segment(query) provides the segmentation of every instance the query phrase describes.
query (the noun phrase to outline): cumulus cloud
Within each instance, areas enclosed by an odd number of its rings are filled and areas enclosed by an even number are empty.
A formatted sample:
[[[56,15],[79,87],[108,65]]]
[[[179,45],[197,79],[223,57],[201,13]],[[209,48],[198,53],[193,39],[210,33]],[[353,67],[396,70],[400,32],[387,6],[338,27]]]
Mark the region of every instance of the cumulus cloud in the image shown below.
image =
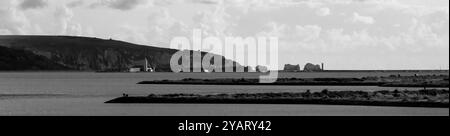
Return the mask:
[[[0,1],[0,34],[31,34],[35,33],[108,37],[143,44],[165,47],[174,36],[184,36],[191,37],[193,28],[199,28],[203,30],[203,36],[276,36],[280,38],[280,50],[284,63],[304,63],[298,58],[305,57],[304,62],[318,58],[340,58],[346,61],[353,57],[352,63],[363,63],[370,59],[375,60],[384,57],[395,66],[394,59],[387,56],[413,56],[420,53],[415,60],[436,60],[440,58],[448,59],[448,55],[449,41],[449,14],[447,5],[428,6],[428,4],[410,4],[409,0],[267,0],[98,0],[94,1],[72,0],[49,4],[54,5],[67,6],[53,10],[38,10],[31,12],[19,9],[26,9],[41,8],[46,6],[25,6],[28,8],[22,8],[21,4],[27,0],[15,0],[17,5],[5,6],[5,1]],[[70,9],[84,5],[94,7],[107,7],[100,10],[116,10],[129,12],[117,12],[113,15],[102,15],[106,12],[96,12],[101,9],[82,10],[84,11]],[[379,61],[375,66],[384,66],[385,61]],[[133,10],[147,4],[152,7]],[[92,25],[98,33],[93,33],[94,28],[85,28]],[[102,24],[102,20],[113,23]],[[415,1],[419,3],[434,3],[430,2]],[[47,0],[30,0],[34,1],[43,1],[47,2]],[[369,59],[365,56],[374,56]],[[425,57],[428,53],[429,59]],[[52,16],[56,20],[51,20]],[[343,60],[333,60],[338,62]],[[50,21],[46,22],[50,17]]]
[[[357,51],[368,52],[368,49],[384,52],[395,51],[401,51],[402,53],[413,52],[424,52],[424,50],[437,49],[449,49],[448,27],[449,21],[443,16],[448,16],[448,13],[434,14],[429,14],[425,16],[415,16],[401,12],[389,20],[384,20],[383,24],[378,24],[374,26],[355,27],[352,23],[374,24],[375,20],[373,17],[363,16],[353,12],[352,22],[345,24],[344,20],[343,24],[335,25],[320,25],[320,21],[317,25],[301,25],[289,24],[289,22],[271,22],[267,24],[263,32],[261,32],[257,35],[274,36],[279,37],[282,44],[280,44],[283,48],[287,48],[295,50],[307,50],[318,53],[323,52],[346,52],[354,50]],[[398,22],[395,17],[399,18],[402,17]],[[392,26],[386,25],[392,23]],[[395,26],[397,28],[390,28]],[[284,51],[289,52],[289,50]]]
[[[159,6],[166,6],[176,4],[182,3],[185,1],[183,0],[153,0],[152,3],[152,5]]]
[[[113,36],[114,39],[122,40],[125,41],[140,44],[149,44],[145,31],[141,31],[146,29],[144,28],[140,28],[126,24],[119,26],[119,28],[120,32],[115,33]]]
[[[257,36],[272,36],[279,37],[281,41],[294,42],[308,42],[316,40],[318,40],[319,39],[322,32],[322,27],[315,25],[307,25],[303,26],[299,25],[292,26],[284,24],[280,24],[275,22],[270,22],[266,24],[263,32],[257,34]]]
[[[81,6],[85,3],[84,2],[83,0],[75,0],[77,1],[73,1],[67,4],[67,7],[73,8]]]
[[[327,16],[331,14],[330,9],[325,7],[326,8],[320,8],[317,12],[318,15],[321,16]]]
[[[178,36],[187,36],[189,35],[191,30],[187,30],[188,27],[182,22],[172,17],[168,9],[166,8],[160,8],[156,9],[153,9],[148,16],[147,22],[148,21],[146,32],[150,38],[147,40],[153,43],[157,42],[161,42],[168,45],[172,38]]]
[[[209,4],[219,4],[223,2],[220,0],[192,0],[190,1],[194,3]]]
[[[294,33],[295,37],[299,37],[300,39],[301,40],[306,42],[311,41],[317,40],[320,36],[322,29],[320,26],[314,25],[308,25],[304,26],[296,26],[295,29],[296,32]]]
[[[58,34],[65,35],[81,36],[83,33],[83,29],[81,25],[73,22],[72,19],[74,15],[73,11],[70,9],[66,7],[60,7],[55,10],[54,16],[56,20],[58,28]]]
[[[135,8],[139,6],[140,5],[146,4],[149,1],[145,0],[101,0],[101,1],[91,4],[90,7],[94,8],[103,6],[108,7],[113,9],[124,10],[130,10]]]
[[[55,19],[60,23],[61,29],[61,33],[65,33],[68,27],[68,24],[70,20],[73,16],[73,12],[69,9],[65,7],[61,7],[57,9],[56,10],[54,14]]]
[[[192,27],[203,29],[202,30],[205,34],[209,35],[218,36],[227,36],[231,35],[230,29],[232,29],[236,24],[234,23],[236,19],[226,12],[226,9],[222,7],[215,7],[217,8],[197,13],[193,18],[194,24],[196,24]]]
[[[47,6],[48,6],[48,1],[46,0],[24,0],[19,4],[21,5],[19,5],[21,9],[25,10],[30,9],[34,9],[43,8]]]
[[[448,19],[446,23],[427,24],[420,20],[415,18],[412,19],[412,24],[409,28],[408,31],[402,33],[401,35],[403,40],[408,47],[416,50],[425,48],[438,47],[449,48],[448,21]],[[439,28],[446,29],[447,31],[448,32],[441,33]]]
[[[369,24],[373,24],[375,23],[375,19],[373,17],[367,16],[363,16],[358,14],[358,13],[355,12],[353,13],[352,22],[359,23]]]
[[[9,8],[11,9],[0,9],[0,31],[4,34],[26,34],[26,28],[29,23],[28,24],[28,19],[26,18],[24,14],[19,11]]]

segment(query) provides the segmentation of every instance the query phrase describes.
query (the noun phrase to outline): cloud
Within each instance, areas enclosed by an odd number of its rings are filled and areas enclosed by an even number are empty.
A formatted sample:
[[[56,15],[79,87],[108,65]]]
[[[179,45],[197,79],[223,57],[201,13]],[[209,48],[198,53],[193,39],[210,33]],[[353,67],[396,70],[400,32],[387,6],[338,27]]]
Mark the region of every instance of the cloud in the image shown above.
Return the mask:
[[[69,9],[65,7],[61,7],[57,9],[56,10],[54,14],[55,19],[56,19],[59,26],[60,34],[66,34],[67,31],[69,27],[69,23],[71,19],[73,16],[73,12]]]
[[[388,62],[397,67],[401,56],[412,56],[414,63],[406,62],[400,66],[410,66],[417,63],[425,63],[433,65],[449,63],[440,60],[448,60],[449,36],[449,19],[448,4],[431,4],[439,6],[431,6],[421,3],[436,3],[432,2],[415,0],[270,0],[99,0],[89,1],[83,0],[49,1],[51,6],[64,6],[60,8],[54,7],[43,10],[24,11],[20,4],[26,0],[6,0],[0,2],[0,34],[37,34],[77,35],[113,38],[142,44],[166,47],[172,38],[178,36],[184,36],[191,37],[193,28],[199,28],[203,30],[203,36],[276,36],[280,38],[280,50],[284,63],[301,63],[308,61],[320,61],[325,58],[333,60],[338,65],[343,60],[348,61],[363,68],[370,68],[374,65],[383,68]],[[76,10],[71,8],[88,6],[104,9]],[[371,61],[380,63],[364,64]],[[46,6],[35,6],[35,8],[41,8]],[[7,5],[11,1],[16,4]],[[419,67],[430,65],[420,64]],[[145,6],[152,6],[148,8],[140,8]],[[435,62],[423,60],[437,60]],[[106,24],[101,22],[111,22]],[[385,59],[381,61],[375,59]]]
[[[43,8],[48,6],[48,1],[46,0],[24,0],[20,3],[19,7],[24,10],[30,9],[34,9]]]
[[[193,27],[202,29],[203,32],[208,35],[219,36],[227,36],[231,35],[230,29],[232,29],[236,24],[235,25],[236,18],[234,18],[229,14],[227,12],[225,8],[221,7],[216,7],[216,8],[197,13],[193,18],[194,23]]]
[[[23,13],[17,10],[10,8],[8,9],[0,9],[0,31],[4,34],[15,34],[13,35],[20,34],[26,34],[26,27],[29,25],[28,20]]]
[[[327,16],[331,14],[330,11],[330,9],[328,8],[320,8],[317,12],[318,15],[321,16]]]
[[[354,51],[357,51],[361,53],[373,54],[372,51],[383,52],[389,52],[403,54],[423,52],[429,52],[426,50],[434,50],[438,49],[448,50],[449,46],[448,19],[438,22],[430,24],[426,23],[427,20],[424,20],[413,18],[410,25],[404,26],[408,30],[392,35],[375,35],[367,29],[357,30],[350,31],[350,30],[342,28],[330,28],[326,29],[318,25],[293,26],[285,24],[281,24],[272,22],[268,24],[264,32],[259,34],[265,36],[276,36],[280,38],[280,46],[282,51],[290,52],[290,50],[303,51],[307,50],[316,53],[325,53],[329,52],[336,53],[346,53]]]
[[[308,42],[312,41],[317,40],[319,39],[323,30],[323,28],[319,26],[315,25],[307,25],[303,26],[299,25],[292,26],[284,24],[280,24],[275,22],[270,22],[266,24],[263,32],[257,34],[257,36],[272,36],[279,37],[280,41],[295,42]]]
[[[73,1],[67,4],[67,7],[72,8],[78,7],[84,5],[84,1],[82,0],[75,0],[77,1]]]
[[[367,16],[362,16],[355,12],[353,13],[352,22],[357,23],[372,24],[376,23],[375,22],[375,19],[373,17]]]
[[[220,0],[192,0],[190,1],[194,3],[205,4],[220,4],[223,2]]]
[[[184,0],[153,0],[152,3],[153,5],[158,6],[167,6],[175,4],[179,4],[184,2]]]
[[[74,14],[72,10],[64,6],[56,9],[54,13],[54,17],[56,20],[59,32],[56,33],[63,35],[81,36],[83,33],[83,28],[81,24],[74,23],[72,20]]]
[[[301,38],[299,40],[305,41],[305,42],[317,40],[320,36],[322,29],[320,26],[314,25],[308,25],[304,26],[296,26],[295,29],[296,32],[294,33],[295,37]]]
[[[129,42],[140,44],[148,44],[149,42],[147,38],[146,34],[143,28],[139,28],[131,25],[126,24],[118,27],[120,31],[114,34],[112,38]]]
[[[412,23],[408,30],[408,31],[402,33],[401,35],[404,43],[407,47],[415,50],[419,50],[425,48],[438,47],[445,48],[449,49],[449,36],[448,32],[449,24],[448,19],[445,21],[440,23],[438,22],[429,24],[423,21],[416,18],[412,18]],[[446,32],[441,32],[442,28],[446,30]]]
[[[124,10],[122,11],[131,10],[139,6],[139,5],[143,5],[147,3],[149,1],[145,0],[101,0],[101,1],[94,3],[91,4],[90,7],[95,8],[103,6],[105,6],[113,9]]]
[[[0,35],[11,35],[10,31],[4,30],[5,29],[0,29]]]
[[[149,15],[147,20],[148,22],[146,31],[147,35],[147,37],[152,37],[148,39],[148,41],[154,43],[159,43],[168,44],[171,40],[173,37],[180,36],[189,36],[187,35],[191,33],[190,31],[192,30],[187,30],[188,27],[183,22],[179,21],[171,16],[170,11],[166,8],[154,8],[156,9],[152,9]]]

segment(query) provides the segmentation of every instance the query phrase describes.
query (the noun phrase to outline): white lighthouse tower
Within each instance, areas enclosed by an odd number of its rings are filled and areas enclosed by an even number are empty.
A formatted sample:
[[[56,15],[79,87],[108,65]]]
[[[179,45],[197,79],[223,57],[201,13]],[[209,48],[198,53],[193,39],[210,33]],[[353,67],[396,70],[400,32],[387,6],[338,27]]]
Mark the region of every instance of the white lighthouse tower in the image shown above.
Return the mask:
[[[149,59],[145,58],[145,62],[144,71],[147,72],[155,72],[154,68],[153,68],[149,65],[148,60]]]

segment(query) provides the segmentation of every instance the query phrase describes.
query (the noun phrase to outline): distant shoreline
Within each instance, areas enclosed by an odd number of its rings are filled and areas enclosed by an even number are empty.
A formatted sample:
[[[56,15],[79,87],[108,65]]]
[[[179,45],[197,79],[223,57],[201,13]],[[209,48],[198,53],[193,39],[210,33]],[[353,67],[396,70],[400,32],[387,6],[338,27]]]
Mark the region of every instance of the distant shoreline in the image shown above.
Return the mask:
[[[449,108],[449,90],[439,90],[435,89],[433,90],[409,91],[379,91],[375,92],[353,91],[333,91],[324,90],[321,92],[312,93],[308,91],[303,93],[265,93],[249,94],[245,93],[239,94],[227,94],[207,95],[185,94],[176,94],[158,95],[152,94],[148,96],[134,97],[125,96],[116,98],[104,103],[115,104],[161,104],[306,104],[329,105],[347,105],[370,106],[381,106],[404,107],[418,107],[441,108]]]
[[[305,71],[292,72],[288,71],[278,71],[276,72],[285,73],[318,73],[337,72],[420,72],[450,72],[450,70],[327,70],[323,71],[315,71],[311,72]],[[130,72],[121,71],[123,72],[116,71],[118,72],[112,71],[107,71],[85,70],[87,71],[81,70],[83,71],[75,70],[0,70],[0,72],[6,73],[7,72],[86,72],[105,73],[130,73]],[[241,73],[239,72],[217,72],[220,73]],[[174,73],[172,72],[152,72],[155,73]],[[207,73],[205,72],[185,72],[188,73]],[[258,73],[256,72],[242,72],[245,73]],[[139,72],[142,73],[148,73],[146,72]],[[216,72],[211,72],[214,73]]]
[[[368,86],[391,87],[421,87],[425,88],[429,87],[438,88],[449,88],[449,75],[420,75],[416,74],[411,76],[393,75],[388,76],[384,77],[377,76],[357,78],[277,78],[275,82],[271,83],[260,83],[258,78],[229,78],[207,79],[201,79],[187,78],[180,80],[165,80],[143,81],[136,83],[139,84],[159,84],[182,85],[262,85],[260,86],[266,85],[277,86],[275,85],[294,86]]]
[[[450,70],[326,70],[324,71],[313,71],[319,73],[321,72],[323,73],[330,72],[450,72]],[[292,72],[286,71],[277,71],[280,72],[285,72],[290,73]],[[306,71],[298,71],[300,72],[309,73]],[[294,73],[296,73],[295,71]]]

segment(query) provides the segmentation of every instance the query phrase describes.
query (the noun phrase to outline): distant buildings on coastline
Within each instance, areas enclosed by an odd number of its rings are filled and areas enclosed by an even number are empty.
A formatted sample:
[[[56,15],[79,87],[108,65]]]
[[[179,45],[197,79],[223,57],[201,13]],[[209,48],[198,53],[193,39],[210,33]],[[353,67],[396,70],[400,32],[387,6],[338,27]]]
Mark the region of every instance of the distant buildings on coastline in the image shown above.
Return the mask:
[[[302,72],[300,71],[309,72],[316,72],[325,71],[324,64],[323,62],[321,65],[317,64],[317,65],[311,63],[307,63],[304,67],[302,71],[300,65],[296,65],[286,64],[284,67],[283,72]]]
[[[142,72],[155,72],[155,70],[156,68],[151,66],[151,64],[149,63],[147,58],[145,58],[145,60],[135,62],[133,67],[129,68],[129,72],[133,73]]]
[[[307,63],[303,68],[303,70],[302,70],[300,65],[299,64],[295,65],[290,64],[286,64],[283,69],[282,72],[318,72],[325,71],[325,67],[324,69],[325,64],[324,63],[318,64]],[[143,60],[134,62],[133,66],[128,69],[128,72],[132,73],[145,72],[156,72],[156,68],[150,64],[147,58],[146,58]],[[271,71],[265,66],[258,65],[254,69],[250,67],[245,67],[246,70],[244,71],[248,72],[252,71],[257,72],[266,72]],[[205,70],[204,72],[209,72]]]

